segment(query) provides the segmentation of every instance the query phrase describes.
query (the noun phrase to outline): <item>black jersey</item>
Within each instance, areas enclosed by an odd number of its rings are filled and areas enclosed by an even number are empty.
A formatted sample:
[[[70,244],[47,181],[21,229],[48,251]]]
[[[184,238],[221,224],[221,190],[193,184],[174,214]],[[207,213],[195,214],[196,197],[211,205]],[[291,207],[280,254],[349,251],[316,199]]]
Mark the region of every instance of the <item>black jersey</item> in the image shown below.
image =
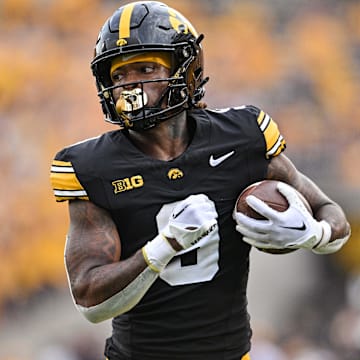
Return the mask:
[[[182,252],[173,258],[138,304],[128,312],[113,319],[113,335],[107,340],[106,354],[109,359],[155,360],[209,360],[216,359],[237,360],[249,350],[251,333],[248,316],[246,290],[247,286],[250,248],[236,231],[232,213],[237,196],[249,184],[264,179],[270,158],[282,152],[285,147],[285,142],[278,130],[276,123],[264,112],[252,106],[218,110],[193,110],[187,114],[197,126],[190,145],[182,155],[171,161],[163,161],[151,158],[138,150],[120,130],[106,133],[99,137],[82,142],[66,148],[57,154],[52,167],[52,182],[56,199],[60,201],[71,199],[84,199],[108,210],[117,226],[121,241],[121,258],[126,259],[158,234],[176,203],[192,194],[204,193],[215,203],[218,214],[218,231],[206,243]]]

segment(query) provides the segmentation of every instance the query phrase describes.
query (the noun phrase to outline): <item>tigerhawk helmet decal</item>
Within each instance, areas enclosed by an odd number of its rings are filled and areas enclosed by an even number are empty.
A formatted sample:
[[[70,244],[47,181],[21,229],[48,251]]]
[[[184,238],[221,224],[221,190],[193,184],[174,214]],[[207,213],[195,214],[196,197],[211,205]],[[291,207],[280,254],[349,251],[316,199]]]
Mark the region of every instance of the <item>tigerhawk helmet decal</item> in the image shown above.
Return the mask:
[[[124,128],[131,128],[135,130],[146,130],[176,114],[195,106],[204,95],[204,85],[208,79],[203,77],[203,52],[200,43],[204,35],[199,36],[189,21],[177,11],[160,2],[154,1],[140,1],[127,4],[117,9],[105,23],[100,32],[96,43],[94,57],[91,63],[92,72],[95,77],[98,93],[106,121],[117,124]],[[150,107],[146,105],[147,101],[146,94],[143,90],[143,86],[147,81],[136,82],[139,88],[135,91],[124,93],[120,105],[115,103],[112,92],[115,87],[110,76],[111,67],[115,58],[120,57],[125,59],[142,54],[149,57],[155,57],[170,67],[170,78],[150,80],[151,82],[166,81],[167,85],[165,93],[161,97],[157,106]],[[166,98],[166,108],[159,106]]]

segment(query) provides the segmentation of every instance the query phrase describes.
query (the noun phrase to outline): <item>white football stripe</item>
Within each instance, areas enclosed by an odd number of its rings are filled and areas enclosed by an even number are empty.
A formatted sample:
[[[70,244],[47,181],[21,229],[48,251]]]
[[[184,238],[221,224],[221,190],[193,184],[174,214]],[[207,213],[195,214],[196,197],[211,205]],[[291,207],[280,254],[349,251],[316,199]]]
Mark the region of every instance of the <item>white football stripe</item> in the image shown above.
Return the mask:
[[[267,127],[271,119],[269,115],[267,114],[265,114],[265,117],[261,124],[260,128],[263,133],[264,131]]]
[[[56,196],[87,196],[87,194],[85,190],[54,190],[55,197]]]
[[[280,135],[277,141],[274,145],[267,153],[268,156],[273,155],[278,149],[281,144],[282,140],[283,140],[283,136]]]
[[[74,171],[73,167],[58,166],[53,165],[51,166],[51,170],[52,172],[67,173],[74,173]]]

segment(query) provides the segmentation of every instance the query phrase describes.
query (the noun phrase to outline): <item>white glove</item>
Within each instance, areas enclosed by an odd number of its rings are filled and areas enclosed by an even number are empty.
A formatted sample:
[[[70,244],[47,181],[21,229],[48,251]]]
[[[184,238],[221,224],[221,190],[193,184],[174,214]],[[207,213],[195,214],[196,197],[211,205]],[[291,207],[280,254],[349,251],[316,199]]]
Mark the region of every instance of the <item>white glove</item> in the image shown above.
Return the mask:
[[[295,190],[289,185],[279,182],[278,189],[287,199],[289,206],[287,210],[282,212],[273,209],[259,199],[254,196],[250,195],[246,198],[247,203],[257,212],[265,217],[267,220],[259,220],[251,218],[241,213],[234,211],[233,216],[237,224],[235,229],[244,235],[243,240],[253,246],[266,249],[303,248],[307,249],[320,248],[328,244],[331,236],[331,226],[325,221],[318,221],[312,217]]]
[[[202,194],[190,196],[175,206],[169,218],[168,223],[159,235],[145,245],[142,249],[143,256],[149,267],[156,272],[161,272],[172,258],[177,252],[168,242],[167,238],[174,238],[184,250],[196,244],[204,237],[214,231],[217,227],[217,214],[214,202],[209,199],[206,195]]]
[[[168,238],[175,238],[180,245],[185,249],[186,249],[194,245],[211,232],[214,231],[217,225],[217,214],[214,202],[209,199],[206,195],[202,194],[192,195],[181,202],[175,207],[169,219],[168,225],[163,229],[162,234]]]

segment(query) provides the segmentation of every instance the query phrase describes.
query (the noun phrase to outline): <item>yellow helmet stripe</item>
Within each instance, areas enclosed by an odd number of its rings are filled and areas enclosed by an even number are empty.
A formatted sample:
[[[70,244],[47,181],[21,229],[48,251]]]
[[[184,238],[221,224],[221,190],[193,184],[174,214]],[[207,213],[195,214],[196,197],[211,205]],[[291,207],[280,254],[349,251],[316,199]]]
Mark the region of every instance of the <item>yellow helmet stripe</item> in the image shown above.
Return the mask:
[[[131,3],[125,6],[119,20],[119,41],[130,37],[130,27],[131,17],[135,3]]]

